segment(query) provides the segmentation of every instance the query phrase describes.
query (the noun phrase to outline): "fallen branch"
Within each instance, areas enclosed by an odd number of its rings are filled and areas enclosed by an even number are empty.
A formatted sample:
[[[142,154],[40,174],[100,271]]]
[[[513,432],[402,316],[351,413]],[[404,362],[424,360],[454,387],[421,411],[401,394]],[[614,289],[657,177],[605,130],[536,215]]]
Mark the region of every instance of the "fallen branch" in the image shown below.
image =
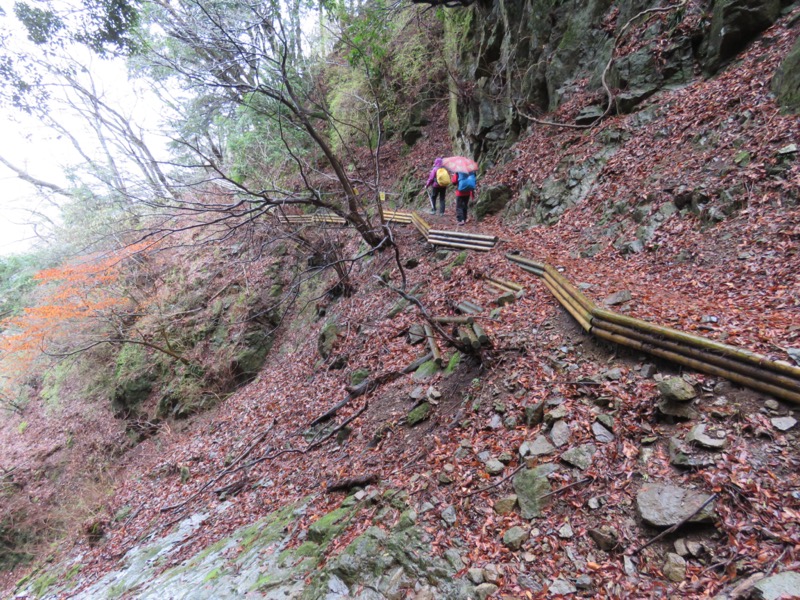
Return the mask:
[[[437,333],[450,344],[460,351],[465,353],[469,353],[468,349],[462,346],[462,344],[448,335],[444,329],[434,319],[421,302],[414,296],[407,294],[403,291],[389,284],[376,276],[376,279],[383,285],[396,293],[406,300],[416,305],[426,320]]]
[[[497,487],[509,479],[521,470],[527,465],[524,462],[509,474],[499,480],[488,486],[474,491],[467,494],[463,497],[467,498],[482,492],[484,492]]]
[[[228,466],[213,479],[209,481],[187,499],[177,504],[161,508],[159,512],[168,512],[183,507],[201,494],[209,487],[228,475],[237,472],[241,467],[233,469],[233,466],[248,456],[257,445],[261,443],[266,436],[274,427],[277,422],[276,418],[268,429],[258,436],[256,440],[238,457]]]
[[[363,407],[353,415],[347,419],[341,424],[334,428],[323,437],[307,446],[303,449],[290,448],[267,454],[263,456],[248,462],[234,469],[228,467],[211,480],[204,485],[187,499],[177,504],[160,508],[161,513],[172,511],[183,507],[196,498],[208,488],[213,485],[224,477],[252,467],[267,460],[271,460],[285,454],[292,453],[305,454],[318,447],[359,416],[369,407],[367,402]]]
[[[363,395],[381,385],[393,381],[404,374],[408,374],[416,370],[420,366],[432,358],[430,353],[415,360],[399,372],[395,371],[388,372],[367,380],[354,387],[346,387],[346,391],[349,392],[347,397],[335,405],[330,409],[309,423],[308,427],[312,427],[333,417],[339,410],[353,399]]]
[[[222,498],[235,496],[239,494],[246,486],[251,481],[246,476],[230,484],[221,487],[214,490],[214,493]]]
[[[557,489],[542,495],[538,497],[539,500],[559,493],[566,490],[594,480],[590,476],[583,479],[561,487]]]
[[[707,506],[718,497],[718,493],[714,493],[698,508],[690,514],[680,521],[662,532],[643,545],[637,548],[631,550],[629,549],[625,554],[630,556],[635,555],[642,551],[667,535],[673,532],[686,523],[702,511]]]
[[[338,491],[347,491],[355,487],[365,487],[371,484],[376,483],[379,479],[378,475],[374,474],[368,474],[356,477],[344,479],[330,484],[326,488],[326,493],[330,493]]]

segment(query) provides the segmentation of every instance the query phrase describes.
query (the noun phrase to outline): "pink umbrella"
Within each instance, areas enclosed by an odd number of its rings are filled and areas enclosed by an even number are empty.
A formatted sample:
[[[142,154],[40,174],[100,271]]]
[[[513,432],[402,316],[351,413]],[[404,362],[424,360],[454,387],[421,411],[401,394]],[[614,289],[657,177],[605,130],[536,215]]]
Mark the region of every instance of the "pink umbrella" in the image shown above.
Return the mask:
[[[466,173],[477,171],[479,168],[478,164],[473,160],[467,157],[461,156],[453,156],[449,157],[443,158],[442,162],[442,166],[451,172]]]

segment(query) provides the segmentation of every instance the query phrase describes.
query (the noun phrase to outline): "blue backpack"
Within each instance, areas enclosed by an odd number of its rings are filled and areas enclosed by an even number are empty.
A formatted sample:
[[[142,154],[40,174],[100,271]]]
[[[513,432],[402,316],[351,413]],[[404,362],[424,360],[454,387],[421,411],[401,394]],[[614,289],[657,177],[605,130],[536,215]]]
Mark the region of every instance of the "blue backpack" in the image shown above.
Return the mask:
[[[476,188],[476,172],[472,172],[468,174],[466,173],[458,173],[458,180],[457,187],[458,191],[474,191]]]

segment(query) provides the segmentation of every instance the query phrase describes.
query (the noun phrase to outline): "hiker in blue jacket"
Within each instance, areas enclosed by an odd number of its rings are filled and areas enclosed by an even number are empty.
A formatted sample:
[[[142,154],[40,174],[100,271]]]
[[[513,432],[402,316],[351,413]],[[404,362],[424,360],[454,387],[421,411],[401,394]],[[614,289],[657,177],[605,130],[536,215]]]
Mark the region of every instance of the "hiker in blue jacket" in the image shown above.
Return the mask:
[[[450,176],[446,169],[442,168],[442,157],[437,157],[434,162],[433,168],[430,172],[427,182],[425,186],[428,190],[429,199],[431,204],[431,214],[436,214],[436,199],[439,198],[440,206],[439,214],[444,215],[446,189],[450,182]]]
[[[455,193],[456,197],[456,216],[458,225],[463,226],[468,220],[467,214],[469,201],[473,199],[476,189],[476,174],[474,173],[453,173],[451,181],[456,189]],[[461,183],[458,182],[461,178]]]

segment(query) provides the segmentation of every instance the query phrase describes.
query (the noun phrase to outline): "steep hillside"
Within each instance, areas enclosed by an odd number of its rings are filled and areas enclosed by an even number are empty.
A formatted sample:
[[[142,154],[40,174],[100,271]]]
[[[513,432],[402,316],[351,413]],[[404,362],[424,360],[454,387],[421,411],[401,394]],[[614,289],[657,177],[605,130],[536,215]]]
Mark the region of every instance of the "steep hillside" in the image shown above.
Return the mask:
[[[396,207],[416,210],[439,229],[455,229],[451,191],[445,216],[428,216],[420,191],[434,157],[466,148],[492,160],[481,179],[479,197],[464,231],[498,235],[499,244],[488,253],[431,248],[410,225],[392,227],[399,252],[377,252],[351,264],[349,298],[309,294],[281,325],[259,376],[209,412],[141,442],[115,475],[116,491],[86,536],[55,551],[53,564],[40,564],[20,582],[21,569],[6,579],[8,594],[92,597],[517,598],[548,597],[779,597],[800,590],[800,478],[796,405],[588,336],[537,278],[506,260],[506,251],[550,263],[594,300],[622,313],[797,363],[800,352],[800,121],[775,101],[772,78],[798,41],[798,8],[781,12],[776,2],[776,23],[724,66],[707,48],[678,79],[664,77],[628,109],[585,130],[533,122],[527,131],[505,118],[507,88],[459,99],[450,110],[433,102],[412,146],[396,135],[384,148],[384,171],[396,184],[388,196]],[[603,66],[590,46],[571,52],[543,61],[540,81],[515,78],[547,113],[541,120],[572,125],[585,107],[603,105],[599,76],[586,88],[580,65]],[[530,21],[541,3],[495,3],[452,18],[467,20],[486,72],[474,79],[478,90],[492,86],[507,50],[524,48],[491,28]],[[458,336],[448,323],[435,334],[445,360],[404,371],[428,351],[416,330],[426,315],[453,316],[464,299],[484,307],[474,318],[490,339],[481,348],[455,349],[445,336]],[[641,9],[604,13],[608,3],[588,3],[585,11],[617,27]],[[518,283],[525,293],[503,295],[486,284],[485,275]],[[565,32],[567,4],[542,25]],[[353,258],[364,250],[353,235],[341,252]],[[448,147],[448,127],[467,122],[453,146]],[[680,47],[692,53],[692,32],[679,29]],[[541,40],[529,45],[531,64],[542,61]],[[404,302],[396,291],[404,282],[419,304]],[[702,20],[698,5],[688,4],[687,14]],[[265,293],[268,279],[247,281]],[[609,34],[594,33],[608,53]]]

